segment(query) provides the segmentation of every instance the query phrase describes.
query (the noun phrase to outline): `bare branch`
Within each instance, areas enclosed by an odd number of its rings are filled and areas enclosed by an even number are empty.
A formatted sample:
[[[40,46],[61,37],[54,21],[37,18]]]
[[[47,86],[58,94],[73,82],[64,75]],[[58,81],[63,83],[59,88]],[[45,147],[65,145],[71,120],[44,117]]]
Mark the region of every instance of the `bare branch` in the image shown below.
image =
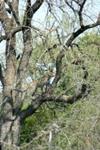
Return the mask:
[[[44,1],[45,0],[36,0],[36,2],[32,5],[31,9],[32,11],[31,18],[33,16],[36,11],[40,8]]]
[[[20,25],[19,19],[18,19],[16,11],[14,10],[14,6],[12,6],[12,2],[11,2],[7,0],[4,1],[8,4],[10,10],[10,14],[11,12],[18,26],[19,25]]]
[[[80,24],[81,27],[84,26],[83,23],[83,17],[82,12],[85,4],[87,0],[82,0],[84,1],[80,4],[80,8],[78,12]]]
[[[45,95],[40,95],[35,99],[34,99],[32,103],[28,108],[24,110],[19,113],[21,120],[22,121],[26,118],[30,116],[34,113],[35,113],[38,108],[45,102],[53,102],[62,103],[62,102],[66,104],[72,104],[81,99],[82,97],[87,96],[88,92],[87,94],[87,89],[89,93],[90,91],[88,90],[88,86],[84,84],[83,84],[81,88],[77,93],[72,96],[62,95],[59,97],[55,95],[51,95],[43,94]]]
[[[6,35],[1,35],[0,38],[0,42],[2,42],[4,40],[9,40],[10,38],[15,36],[15,34],[26,29],[30,29],[28,30],[32,29],[38,32],[40,32],[40,34],[44,36],[41,30],[34,26],[28,27],[30,26],[26,26],[22,25],[24,26],[20,26],[13,28],[15,29],[10,30],[12,31]]]
[[[4,86],[4,79],[2,69],[1,63],[0,65],[0,80],[3,86]]]
[[[36,0],[36,1],[31,7],[31,0],[27,0],[26,9],[24,17],[23,24],[24,25],[30,26],[31,25],[31,21],[33,16],[38,9],[40,8],[44,1],[45,0]]]
[[[100,22],[96,21],[98,22],[91,24],[84,26],[83,26],[80,28],[75,32],[74,31],[68,40],[67,39],[66,46],[69,47],[74,40],[81,34],[87,30],[98,26],[100,25]]]
[[[65,0],[65,2],[69,7],[69,9],[70,7],[75,14],[76,11],[73,6],[72,3],[73,0],[70,2],[67,1],[69,0]]]
[[[53,84],[57,84],[57,83],[61,77],[62,65],[62,60],[64,56],[64,50],[61,50],[57,57],[56,62],[56,73],[55,78]]]

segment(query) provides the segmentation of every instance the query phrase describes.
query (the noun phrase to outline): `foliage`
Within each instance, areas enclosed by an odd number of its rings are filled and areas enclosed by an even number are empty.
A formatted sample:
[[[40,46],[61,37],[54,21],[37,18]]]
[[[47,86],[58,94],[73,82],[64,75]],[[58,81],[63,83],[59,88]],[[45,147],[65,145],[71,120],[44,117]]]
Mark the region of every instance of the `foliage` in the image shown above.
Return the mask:
[[[74,53],[72,56],[72,50],[70,54],[69,63],[68,63],[66,58],[64,62],[66,64],[67,62],[67,72],[65,68],[64,71],[66,71],[65,77],[64,75],[62,79],[59,83],[59,91],[55,91],[58,93],[66,89],[70,89],[71,88],[71,84],[76,84],[76,82],[82,82],[81,79],[82,71],[80,66],[74,66],[70,63],[75,59],[80,58],[85,61],[85,66],[86,66],[89,73],[89,77],[88,78],[87,83],[90,83],[91,88],[91,93],[89,96],[78,102],[73,105],[68,105],[62,108],[62,104],[57,105],[56,102],[54,106],[54,104],[48,103],[48,108],[46,104],[41,107],[35,115],[31,117],[26,120],[24,126],[23,124],[21,138],[22,145],[30,141],[31,141],[28,145],[26,144],[27,149],[28,147],[33,148],[35,145],[35,150],[42,149],[46,150],[47,149],[54,150],[52,149],[63,150],[79,150],[85,149],[87,150],[94,149],[99,150],[100,145],[99,140],[100,142],[100,117],[99,119],[100,113],[100,104],[99,100],[100,94],[100,75],[99,77],[100,71],[100,52],[99,54],[100,49],[100,45],[98,46],[100,38],[99,36],[94,33],[90,33],[85,35],[84,35],[78,42],[80,49],[75,48],[74,46]],[[50,135],[50,130],[52,133],[52,137],[51,141],[49,141]],[[71,94],[73,90],[69,90],[67,94]],[[53,126],[55,124],[55,130]]]

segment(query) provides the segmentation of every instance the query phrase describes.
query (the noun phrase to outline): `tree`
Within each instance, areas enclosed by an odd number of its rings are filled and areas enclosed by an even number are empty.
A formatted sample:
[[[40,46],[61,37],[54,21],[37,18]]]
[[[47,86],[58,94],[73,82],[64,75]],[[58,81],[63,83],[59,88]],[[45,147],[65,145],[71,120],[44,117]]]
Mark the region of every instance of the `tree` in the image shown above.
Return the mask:
[[[5,51],[6,65],[4,69],[2,65],[0,65],[0,80],[2,84],[3,90],[2,92],[3,94],[0,117],[0,127],[1,149],[6,150],[7,148],[4,143],[9,143],[9,145],[14,145],[18,146],[19,142],[20,128],[23,121],[28,117],[35,113],[38,108],[44,103],[48,102],[67,103],[72,104],[88,94],[90,92],[89,87],[86,83],[83,83],[79,89],[71,96],[68,96],[64,94],[57,95],[55,91],[59,82],[62,78],[63,66],[63,59],[67,51],[70,51],[73,46],[78,46],[74,41],[76,38],[87,30],[96,27],[100,25],[100,17],[98,16],[94,23],[84,25],[84,9],[88,0],[77,1],[75,0],[68,1],[66,0],[64,2],[58,1],[51,1],[37,0],[34,2],[30,0],[26,0],[26,6],[22,24],[20,23],[19,14],[19,0],[15,0],[11,1],[7,0],[0,0],[0,19],[1,25],[0,27],[2,31],[0,37],[0,43],[4,40],[6,41],[6,53]],[[26,95],[27,89],[23,90],[23,86],[25,82],[25,80],[30,74],[34,75],[34,70],[30,72],[29,62],[30,64],[30,59],[34,50],[32,41],[33,37],[32,34],[32,30],[34,34],[38,32],[40,36],[43,40],[43,50],[46,46],[46,52],[44,49],[43,54],[48,54],[53,59],[55,71],[50,67],[44,67],[48,70],[46,74],[41,75],[42,73],[38,71],[40,78],[37,82],[33,82],[31,91],[28,91],[30,95],[30,100],[31,102],[26,109],[22,109],[25,98],[25,93]],[[47,42],[47,37],[44,36],[42,30],[36,27],[32,26],[32,20],[34,17],[34,15],[40,8],[44,3],[48,4],[44,7],[48,7],[48,12],[55,18],[54,22],[50,21],[52,25],[49,30],[50,34],[54,36],[56,31],[56,39],[57,43],[53,43],[53,45],[48,45],[50,44],[45,45],[45,42]],[[73,30],[69,37],[66,37],[66,32],[61,36],[59,28],[53,26],[56,22],[58,26],[57,12],[54,8],[55,4],[66,16],[67,12],[62,4],[64,4],[69,11],[71,10],[73,15],[76,15],[72,17],[78,18],[78,23]],[[21,31],[22,32],[23,44],[22,56],[16,56],[16,34]],[[84,63],[79,60],[74,60],[72,63],[76,65],[83,63],[82,67],[83,71],[83,77],[85,81],[87,79],[88,73],[84,65]],[[55,58],[52,53],[53,49],[58,49]],[[35,63],[34,66],[39,65]],[[64,39],[66,40],[63,45]],[[41,69],[41,63],[40,65],[40,71]],[[64,36],[65,33],[65,38]]]

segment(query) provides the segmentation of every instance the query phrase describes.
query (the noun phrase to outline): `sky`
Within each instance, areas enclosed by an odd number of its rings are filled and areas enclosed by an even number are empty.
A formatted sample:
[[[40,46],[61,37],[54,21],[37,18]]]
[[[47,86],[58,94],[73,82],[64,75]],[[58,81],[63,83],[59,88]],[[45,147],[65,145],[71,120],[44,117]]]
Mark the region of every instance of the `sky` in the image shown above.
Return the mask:
[[[87,4],[86,8],[86,12],[87,10],[89,15],[90,13],[90,17],[92,14],[95,18],[96,17],[98,16],[98,12],[100,12],[100,0],[92,0],[88,0],[86,6]],[[35,24],[40,27],[40,25],[43,25],[37,22],[42,22],[43,24],[44,21],[47,9],[46,5],[44,3],[39,10],[39,11],[36,12],[33,19],[34,24]],[[92,1],[92,3],[90,2]],[[91,3],[91,6],[90,4]]]

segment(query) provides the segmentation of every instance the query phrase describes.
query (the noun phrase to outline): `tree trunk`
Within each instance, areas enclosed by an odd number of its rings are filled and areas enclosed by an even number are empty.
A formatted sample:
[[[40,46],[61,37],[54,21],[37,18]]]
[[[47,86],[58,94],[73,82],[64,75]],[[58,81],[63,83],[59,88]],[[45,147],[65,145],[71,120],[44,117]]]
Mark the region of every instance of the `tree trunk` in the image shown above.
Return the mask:
[[[11,37],[8,37],[10,38],[6,40],[6,66],[4,78],[3,96],[2,105],[0,109],[1,109],[0,120],[0,137],[1,145],[0,149],[3,150],[12,150],[10,149],[16,150],[16,146],[18,145],[19,141],[18,138],[19,140],[20,124],[20,118],[16,116],[15,111],[14,113],[15,104],[14,104],[16,100],[14,95],[13,94],[14,87],[16,83],[16,54],[15,50],[16,46],[16,40],[15,36]],[[12,17],[10,18],[7,14],[4,3],[4,1],[1,1],[0,4],[0,18],[2,21],[2,25],[4,29],[5,33],[5,35],[10,35],[11,31],[15,28],[16,24],[16,22],[14,18]],[[18,11],[18,1],[14,0],[13,1],[11,4],[13,6],[14,12],[15,10],[17,15]],[[15,146],[11,146],[14,145],[16,145]]]
[[[6,46],[6,67],[4,81],[3,98],[1,109],[1,116],[0,120],[1,126],[1,134],[0,132],[1,139],[1,143],[2,147],[1,150],[5,150],[9,148],[10,150],[12,146],[10,145],[18,145],[18,138],[19,134],[20,120],[18,116],[17,118],[15,111],[14,113],[15,104],[17,104],[17,101],[16,103],[14,102],[18,100],[16,98],[13,94],[13,92],[16,80],[16,57],[14,52],[15,46],[15,39],[14,37],[11,41],[7,41]],[[15,147],[13,147],[13,150],[17,148]]]
[[[20,127],[20,123],[19,118],[15,118],[15,117],[12,112],[13,111],[9,111],[8,109],[11,109],[12,106],[6,103],[5,107],[2,108],[4,109],[3,112],[6,111],[7,113],[7,110],[10,112],[6,114],[5,112],[5,119],[3,115],[1,130],[1,145],[0,149],[3,150],[17,150],[17,147],[19,143],[19,139]],[[10,121],[14,119],[15,119],[14,121]],[[10,118],[7,118],[8,117]]]

